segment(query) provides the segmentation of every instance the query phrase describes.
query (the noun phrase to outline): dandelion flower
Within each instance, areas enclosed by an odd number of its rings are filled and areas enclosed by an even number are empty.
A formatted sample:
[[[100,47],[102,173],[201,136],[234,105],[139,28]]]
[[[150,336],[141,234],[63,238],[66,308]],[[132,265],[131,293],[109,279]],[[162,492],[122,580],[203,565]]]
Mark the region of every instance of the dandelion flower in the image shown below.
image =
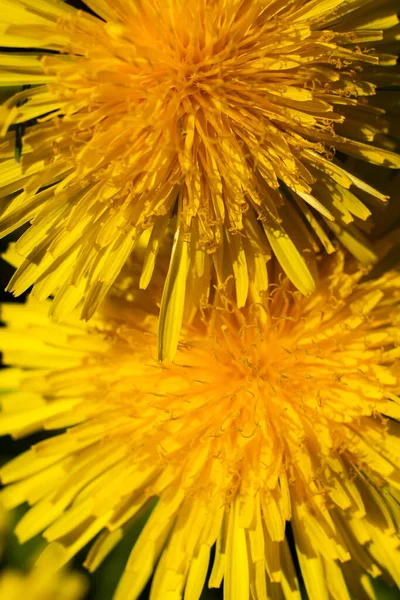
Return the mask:
[[[369,575],[400,584],[399,515],[400,489],[399,400],[400,382],[400,273],[388,272],[381,279],[362,282],[363,273],[338,252],[322,261],[317,291],[305,298],[271,261],[269,291],[263,302],[239,308],[219,289],[213,304],[185,325],[174,363],[157,362],[157,296],[154,285],[149,292],[135,292],[136,280],[120,280],[112,295],[88,324],[71,315],[62,325],[48,319],[46,304],[30,299],[27,305],[4,304],[2,318],[7,325],[1,338],[6,369],[0,373],[1,403],[0,433],[20,437],[42,429],[58,431],[0,469],[5,485],[0,498],[9,509],[25,501],[32,505],[15,529],[21,543],[42,531],[49,543],[38,563],[50,552],[62,565],[95,538],[86,560],[87,569],[95,570],[143,510],[151,513],[130,556],[116,592],[116,600],[135,600],[154,571],[151,598],[198,600],[204,585],[219,587],[223,581],[225,599],[300,598],[297,560],[310,600],[348,600],[351,596],[374,598]],[[288,543],[288,532],[293,531],[294,544]]]
[[[177,214],[175,243],[161,305],[160,335],[166,337],[162,358],[171,358],[176,348],[185,305],[200,304],[208,299],[210,274],[214,272],[221,283],[232,274],[236,282],[236,302],[241,308],[248,297],[250,279],[259,294],[268,288],[266,261],[274,253],[293,284],[306,296],[314,290],[316,276],[314,254],[322,249],[332,253],[331,229],[360,261],[371,262],[375,257],[358,227],[371,214],[367,205],[386,198],[345,169],[340,160],[331,160],[335,151],[388,167],[400,167],[400,157],[384,147],[388,126],[383,109],[366,103],[378,86],[394,84],[399,74],[389,72],[397,57],[387,52],[398,39],[397,3],[393,0],[173,0],[86,0],[91,13],[76,10],[59,0],[1,0],[0,45],[10,50],[0,55],[1,85],[26,86],[0,107],[0,129],[6,139],[1,146],[0,189],[4,209],[0,225],[3,235],[30,221],[32,225],[21,237],[16,249],[25,259],[8,288],[18,295],[34,283],[33,293],[39,300],[55,294],[52,312],[58,317],[79,305],[83,319],[90,319],[145,229],[151,233],[139,286],[145,289],[151,278],[159,246],[171,217]]]
[[[0,597],[7,600],[20,600],[24,598],[31,600],[81,600],[84,596],[87,586],[85,581],[79,573],[59,572],[43,568],[37,568],[26,574],[9,568],[0,575]]]

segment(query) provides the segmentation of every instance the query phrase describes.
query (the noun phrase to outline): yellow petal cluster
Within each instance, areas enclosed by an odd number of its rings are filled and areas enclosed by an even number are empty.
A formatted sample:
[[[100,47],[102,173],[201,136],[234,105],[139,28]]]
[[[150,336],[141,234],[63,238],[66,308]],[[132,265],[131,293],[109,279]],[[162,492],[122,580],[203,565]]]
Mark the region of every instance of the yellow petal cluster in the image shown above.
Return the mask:
[[[270,288],[262,301],[238,308],[219,287],[212,303],[185,325],[174,363],[157,362],[157,286],[152,284],[147,292],[137,293],[137,275],[120,279],[111,296],[88,325],[75,316],[58,325],[47,317],[47,306],[32,299],[26,305],[4,304],[1,315],[7,326],[2,333],[1,349],[8,368],[0,372],[1,404],[0,433],[21,437],[39,430],[56,430],[54,434],[0,469],[5,484],[0,499],[9,508],[27,501],[31,506],[15,530],[22,543],[41,531],[50,544],[38,562],[45,561],[47,552],[56,555],[60,567],[94,538],[85,566],[94,571],[143,510],[151,513],[131,553],[114,599],[135,600],[154,571],[151,599],[198,600],[204,585],[224,588],[224,600],[301,599],[296,563],[300,568],[310,600],[349,600],[351,596],[376,599],[369,576],[381,576],[400,587],[400,425],[400,275],[392,270],[377,280],[363,280],[364,272],[339,251],[321,262],[318,290],[305,298],[282,273],[275,259],[270,262]]]
[[[292,283],[306,296],[316,288],[315,252],[332,252],[331,231],[360,261],[373,262],[375,254],[360,231],[374,201],[385,202],[385,196],[346,170],[341,157],[345,154],[388,167],[400,167],[400,158],[394,152],[384,108],[366,102],[379,86],[398,82],[398,72],[389,73],[396,60],[391,50],[399,37],[397,2],[388,0],[86,0],[92,13],[75,10],[60,0],[1,0],[0,45],[8,51],[0,54],[0,86],[26,86],[0,107],[0,129],[5,139],[0,145],[1,233],[5,234],[30,221],[32,226],[18,239],[17,252],[25,259],[10,283],[10,290],[19,295],[34,283],[33,294],[39,300],[55,295],[51,311],[57,318],[79,306],[82,318],[90,318],[112,284],[144,230],[151,234],[139,284],[145,289],[151,278],[159,247],[171,218],[177,233],[161,305],[160,326],[160,358],[172,358],[177,346],[185,306],[202,305],[208,300],[210,273],[221,283],[234,275],[238,307],[244,306],[250,293],[255,301],[268,287],[267,260],[274,253]],[[25,128],[20,164],[15,160],[15,128]]]
[[[81,600],[84,596],[86,589],[86,583],[82,576],[77,573],[73,573],[61,571],[56,572],[47,568],[35,568],[28,573],[24,573],[13,569],[7,569],[0,574],[0,597],[5,600],[21,600],[25,598],[28,600]]]

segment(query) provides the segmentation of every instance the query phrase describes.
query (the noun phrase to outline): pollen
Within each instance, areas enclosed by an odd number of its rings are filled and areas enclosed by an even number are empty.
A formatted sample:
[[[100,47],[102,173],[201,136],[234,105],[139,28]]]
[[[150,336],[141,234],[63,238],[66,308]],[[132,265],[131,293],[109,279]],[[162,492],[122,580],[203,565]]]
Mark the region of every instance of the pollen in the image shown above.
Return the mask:
[[[292,283],[304,296],[314,292],[317,276],[315,254],[334,251],[332,233],[362,262],[371,264],[376,258],[362,230],[374,203],[386,203],[387,197],[344,168],[345,155],[388,167],[400,167],[383,104],[372,102],[378,87],[396,84],[398,74],[390,72],[397,58],[387,50],[395,45],[398,20],[395,2],[347,0],[148,0],[87,0],[88,12],[75,10],[59,0],[2,0],[0,45],[9,51],[0,55],[1,86],[25,86],[0,107],[0,127],[4,140],[0,146],[0,195],[3,199],[0,227],[3,236],[30,221],[31,225],[20,237],[15,250],[24,258],[8,288],[17,295],[33,285],[33,296],[40,301],[54,295],[52,313],[57,319],[79,307],[82,318],[90,319],[142,235],[149,235],[139,286],[144,289],[148,286],[167,227],[172,224],[176,234],[160,307],[159,359],[172,359],[177,348],[183,316],[188,307],[207,305],[212,275],[222,284],[231,276],[235,279],[235,302],[242,308],[249,297],[256,303],[268,287],[267,261],[274,254]]]
[[[4,486],[0,498],[8,509],[27,501],[31,507],[15,528],[21,543],[41,532],[49,544],[39,559],[38,567],[49,555],[56,557],[59,568],[94,539],[84,565],[93,572],[140,514],[148,517],[130,556],[115,595],[115,600],[136,600],[154,572],[151,597],[198,600],[205,585],[219,588],[223,581],[225,600],[261,600],[283,594],[285,598],[300,598],[299,568],[310,599],[365,597],[372,584],[366,574],[400,584],[399,558],[400,420],[399,317],[400,275],[392,270],[377,280],[364,279],[365,271],[340,251],[321,260],[318,289],[306,298],[283,273],[274,257],[269,264],[270,285],[262,301],[239,308],[222,287],[214,288],[213,301],[185,323],[174,362],[157,361],[157,311],[163,274],[156,272],[147,292],[136,290],[141,269],[132,270],[129,280],[123,270],[105,303],[88,324],[73,316],[58,324],[49,319],[46,304],[30,299],[27,305],[3,304],[2,319],[6,323],[1,346],[7,368],[0,372],[1,401],[0,432],[19,438],[44,428],[55,433],[0,469]],[[295,544],[288,543],[291,530]]]

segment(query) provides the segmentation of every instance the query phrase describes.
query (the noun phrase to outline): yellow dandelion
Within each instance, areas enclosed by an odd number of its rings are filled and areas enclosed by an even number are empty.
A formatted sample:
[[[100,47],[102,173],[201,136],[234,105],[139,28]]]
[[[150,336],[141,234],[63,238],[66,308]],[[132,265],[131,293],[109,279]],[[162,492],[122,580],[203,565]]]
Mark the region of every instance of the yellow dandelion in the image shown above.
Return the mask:
[[[24,573],[13,569],[6,569],[0,576],[0,597],[5,600],[21,600],[25,598],[28,600],[81,600],[84,596],[87,587],[86,582],[80,574],[61,571],[55,572],[46,568],[35,568],[28,573]]]
[[[306,296],[315,289],[315,251],[334,251],[329,235],[332,231],[358,259],[370,263],[375,257],[358,226],[370,215],[369,205],[387,198],[345,169],[340,158],[331,159],[335,151],[388,167],[400,167],[400,157],[393,152],[383,108],[366,103],[379,86],[398,82],[399,74],[389,72],[397,57],[390,53],[399,38],[396,0],[86,0],[92,13],[76,10],[60,0],[1,0],[0,45],[10,51],[0,54],[0,85],[25,87],[0,107],[0,128],[6,140],[0,145],[0,193],[3,198],[2,235],[30,221],[32,225],[19,239],[16,251],[25,258],[8,288],[18,295],[34,283],[33,293],[39,300],[55,294],[52,310],[56,318],[80,305],[82,318],[90,319],[145,229],[151,233],[139,286],[145,289],[151,278],[158,250],[171,216],[177,215],[175,241],[161,305],[160,322],[160,358],[171,358],[176,350],[184,307],[208,301],[210,273],[215,273],[220,283],[233,274],[236,282],[236,300],[239,307],[245,305],[251,281],[257,295],[268,288],[266,261],[274,253],[290,280]]]
[[[15,528],[21,543],[42,531],[48,545],[38,564],[51,552],[61,566],[95,538],[85,564],[94,571],[143,510],[151,513],[134,547],[116,592],[115,600],[135,600],[154,571],[151,596],[156,600],[198,600],[204,585],[220,587],[223,580],[225,600],[278,598],[300,600],[297,560],[310,600],[348,600],[353,592],[359,598],[376,598],[370,577],[381,576],[400,587],[400,443],[400,361],[400,274],[391,271],[378,280],[362,281],[363,273],[338,252],[322,261],[318,290],[305,298],[271,261],[269,291],[263,302],[238,309],[220,289],[213,303],[185,326],[174,363],[157,362],[157,286],[132,298],[136,277],[121,280],[111,296],[89,324],[72,317],[58,325],[48,318],[46,304],[31,299],[27,305],[3,304],[2,352],[8,368],[0,372],[1,402],[0,433],[19,437],[38,431],[66,429],[37,444],[0,470],[5,487],[0,498],[9,509],[25,501],[32,505]],[[294,544],[288,543],[288,530],[293,532]]]

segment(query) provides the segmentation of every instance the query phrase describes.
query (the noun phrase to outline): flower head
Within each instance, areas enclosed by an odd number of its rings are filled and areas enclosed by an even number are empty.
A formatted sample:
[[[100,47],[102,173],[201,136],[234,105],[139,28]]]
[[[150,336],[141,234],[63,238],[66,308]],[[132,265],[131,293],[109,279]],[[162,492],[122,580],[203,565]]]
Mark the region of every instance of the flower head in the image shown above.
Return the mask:
[[[335,151],[391,167],[400,167],[400,157],[384,147],[388,125],[383,116],[385,110],[366,104],[378,84],[391,84],[387,67],[396,63],[396,57],[387,53],[382,32],[398,23],[395,5],[374,0],[275,0],[87,0],[86,4],[96,15],[76,10],[58,0],[2,0],[0,46],[31,51],[1,54],[2,85],[28,85],[0,108],[0,125],[6,140],[1,146],[0,193],[5,200],[1,227],[4,234],[31,220],[32,226],[20,239],[16,249],[25,259],[9,286],[17,295],[34,283],[34,295],[41,300],[55,293],[54,314],[58,316],[79,306],[84,319],[91,317],[144,230],[152,231],[139,285],[145,289],[151,277],[159,245],[171,216],[177,213],[176,242],[164,291],[160,314],[161,358],[171,358],[176,348],[184,307],[207,302],[210,273],[215,272],[220,282],[234,274],[238,307],[245,305],[251,281],[257,295],[268,288],[266,262],[272,252],[299,291],[308,295],[315,289],[315,251],[333,252],[329,229],[362,261],[371,262],[375,257],[357,226],[370,215],[368,204],[385,196],[345,170],[340,160],[331,160]],[[17,158],[22,150],[21,164],[15,163],[15,133],[10,127],[18,127]],[[27,126],[22,144],[20,130]],[[389,31],[388,43],[397,37]]]
[[[223,579],[225,599],[263,599],[281,591],[288,598],[301,598],[295,565],[297,558],[310,600],[346,598],[371,584],[365,574],[384,576],[400,585],[398,504],[400,500],[399,403],[400,379],[399,274],[391,271],[378,280],[361,282],[363,273],[338,252],[322,261],[319,288],[309,297],[302,296],[271,260],[269,291],[263,301],[238,308],[220,288],[213,303],[185,325],[174,363],[156,362],[157,288],[153,283],[149,293],[137,293],[135,277],[120,280],[111,297],[88,325],[71,317],[63,324],[55,324],[46,316],[47,307],[32,300],[26,305],[3,305],[3,319],[6,323],[2,344],[5,363],[12,366],[0,373],[2,408],[0,431],[19,437],[39,430],[67,430],[39,443],[0,470],[5,487],[0,498],[9,508],[27,500],[32,506],[15,529],[21,542],[42,531],[61,565],[96,536],[85,566],[94,570],[142,510],[152,511],[133,549],[115,596],[117,600],[135,600],[155,568],[153,592],[155,598],[173,597],[197,600],[205,583],[211,550],[215,544],[215,556],[208,586],[219,587]],[[293,530],[295,549],[287,543],[288,522]]]

